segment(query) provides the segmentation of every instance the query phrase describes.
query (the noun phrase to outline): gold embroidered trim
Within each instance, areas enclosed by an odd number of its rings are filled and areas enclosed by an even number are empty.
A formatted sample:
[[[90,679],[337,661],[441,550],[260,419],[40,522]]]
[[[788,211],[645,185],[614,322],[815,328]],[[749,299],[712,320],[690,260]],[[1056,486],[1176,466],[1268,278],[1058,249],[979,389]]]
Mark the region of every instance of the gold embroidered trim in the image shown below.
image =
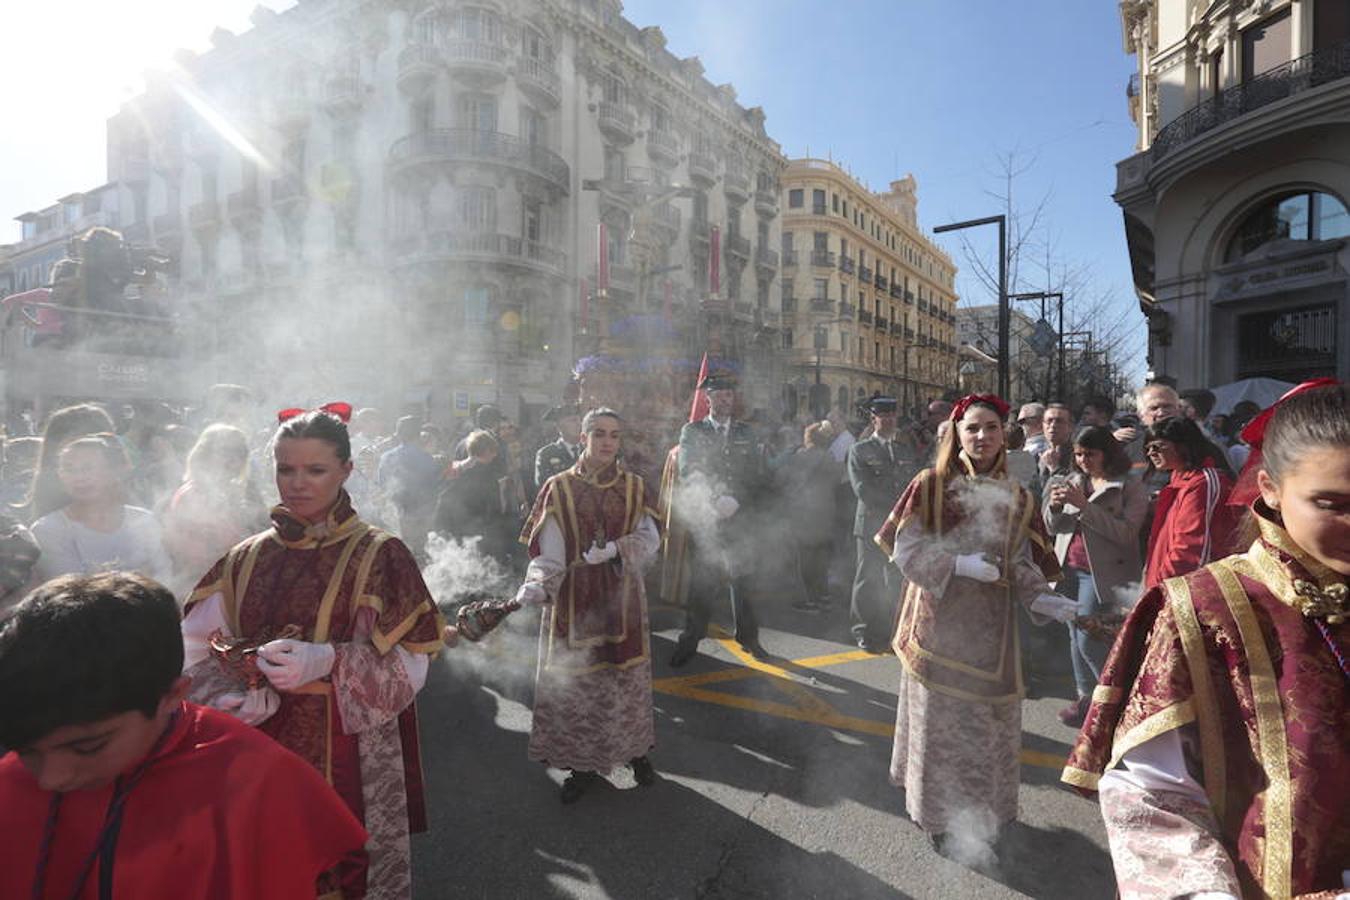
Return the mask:
[[[347,544],[343,549],[320,603],[312,639],[314,643],[328,643],[332,614],[338,592],[352,557],[365,532],[361,531],[352,534]]]
[[[1062,771],[1060,780],[1073,786],[1095,791],[1097,790],[1100,778],[1098,774],[1067,765]]]
[[[1180,728],[1196,720],[1192,701],[1186,700],[1168,707],[1149,717],[1123,735],[1117,734],[1113,742],[1111,758],[1102,771],[1109,771],[1117,766],[1124,755],[1133,749],[1158,736]]]
[[[909,660],[903,654],[897,654],[903,667],[908,675],[916,680],[926,688],[931,691],[971,702],[982,703],[993,705],[1020,702],[1023,693],[1020,689],[1008,694],[993,696],[981,695],[937,683],[917,672]]]
[[[1201,628],[1192,600],[1188,582],[1183,577],[1165,580],[1163,587],[1172,608],[1188,670],[1191,677],[1206,792],[1217,819],[1221,824],[1224,820],[1227,781],[1226,774],[1226,760],[1218,704],[1209,668],[1209,658],[1205,648]]]
[[[1123,689],[1119,686],[1108,686],[1099,684],[1094,689],[1091,697],[1092,703],[1119,703],[1123,698]]]
[[[1228,566],[1218,565],[1212,568],[1228,607],[1237,623],[1248,667],[1255,705],[1259,751],[1268,783],[1263,806],[1265,833],[1260,879],[1265,892],[1272,897],[1288,897],[1291,892],[1292,831],[1292,796],[1289,758],[1283,708],[1269,650],[1248,598],[1235,573]]]

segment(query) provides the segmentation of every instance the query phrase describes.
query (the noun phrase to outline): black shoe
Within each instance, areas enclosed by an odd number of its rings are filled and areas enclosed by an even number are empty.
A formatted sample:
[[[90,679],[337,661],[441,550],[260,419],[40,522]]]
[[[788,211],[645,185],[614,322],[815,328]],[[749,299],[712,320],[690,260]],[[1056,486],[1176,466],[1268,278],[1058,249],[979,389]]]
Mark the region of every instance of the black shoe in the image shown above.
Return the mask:
[[[697,653],[697,644],[688,644],[682,642],[678,644],[676,649],[668,661],[671,668],[679,668],[687,664]]]
[[[758,639],[752,639],[748,641],[738,641],[742,649],[757,660],[764,661],[772,658],[768,651],[759,643]]]
[[[887,652],[887,648],[866,636],[858,636],[856,643],[858,648],[870,654],[882,655]]]
[[[560,798],[562,803],[569,804],[576,802],[594,782],[599,781],[599,776],[593,771],[573,771],[563,783],[560,790]]]
[[[634,758],[629,764],[638,785],[645,787],[654,785],[656,781],[656,775],[653,766],[645,755]]]

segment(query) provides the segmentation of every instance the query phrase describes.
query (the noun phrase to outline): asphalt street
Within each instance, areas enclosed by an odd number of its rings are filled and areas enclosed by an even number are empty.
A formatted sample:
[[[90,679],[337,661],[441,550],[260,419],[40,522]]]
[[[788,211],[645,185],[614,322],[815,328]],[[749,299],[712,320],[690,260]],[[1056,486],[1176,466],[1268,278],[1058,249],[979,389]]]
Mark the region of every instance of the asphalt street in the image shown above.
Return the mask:
[[[999,859],[962,865],[937,855],[904,813],[903,794],[887,781],[899,662],[892,656],[869,656],[849,643],[845,610],[813,615],[762,604],[762,642],[777,658],[765,666],[746,659],[730,641],[704,640],[699,658],[677,671],[666,667],[678,624],[671,612],[654,611],[656,786],[639,789],[625,767],[573,805],[560,804],[557,789],[563,775],[527,760],[534,624],[518,613],[482,645],[459,646],[438,658],[419,703],[431,829],[413,840],[416,898],[913,898],[960,897],[1110,898],[1115,886],[1097,805],[1058,784],[1058,768],[1073,734],[1054,717],[1070,692],[1066,680],[1049,697],[1025,701],[1020,820],[998,845]]]

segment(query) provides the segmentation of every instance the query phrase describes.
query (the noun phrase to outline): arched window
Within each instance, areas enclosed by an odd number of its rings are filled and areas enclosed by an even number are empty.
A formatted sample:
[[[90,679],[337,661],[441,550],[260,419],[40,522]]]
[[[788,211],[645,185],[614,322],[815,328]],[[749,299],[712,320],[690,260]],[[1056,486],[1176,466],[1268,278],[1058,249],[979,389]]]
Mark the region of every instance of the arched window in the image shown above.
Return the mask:
[[[1284,193],[1268,199],[1246,214],[1226,247],[1224,258],[1227,262],[1236,261],[1262,246],[1276,240],[1323,240],[1350,236],[1350,215],[1342,202],[1333,195],[1314,191]]]

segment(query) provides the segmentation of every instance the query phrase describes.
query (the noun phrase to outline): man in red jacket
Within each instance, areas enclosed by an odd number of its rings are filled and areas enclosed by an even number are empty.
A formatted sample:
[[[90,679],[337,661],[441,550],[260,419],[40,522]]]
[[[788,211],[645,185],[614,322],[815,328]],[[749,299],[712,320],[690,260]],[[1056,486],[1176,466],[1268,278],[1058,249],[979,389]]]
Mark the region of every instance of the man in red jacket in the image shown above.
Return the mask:
[[[181,676],[183,652],[177,603],[167,589],[138,575],[113,574],[61,577],[38,588],[0,624],[0,744],[14,750],[0,759],[0,897],[165,900],[289,900],[314,896],[317,877],[345,855],[360,852],[367,835],[339,797],[308,764],[266,736],[224,714],[183,702],[189,682]]]

